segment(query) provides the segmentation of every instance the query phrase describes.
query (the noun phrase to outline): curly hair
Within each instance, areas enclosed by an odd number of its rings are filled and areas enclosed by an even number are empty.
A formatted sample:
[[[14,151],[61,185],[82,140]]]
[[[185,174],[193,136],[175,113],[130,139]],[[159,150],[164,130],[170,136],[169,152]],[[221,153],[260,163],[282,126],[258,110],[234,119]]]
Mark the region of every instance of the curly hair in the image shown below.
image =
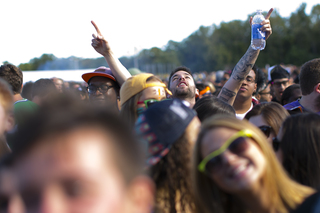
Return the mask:
[[[17,67],[11,64],[6,64],[1,66],[0,67],[0,77],[4,79],[5,81],[9,83],[12,88],[14,94],[20,94],[21,92],[23,81],[23,75],[21,70]]]
[[[191,164],[191,151],[189,146],[188,138],[183,134],[172,146],[169,152],[166,156],[162,158],[160,162],[150,168],[150,174],[156,185],[156,198],[155,213],[159,213],[194,212],[194,203],[193,194],[191,188],[191,176],[190,172]]]

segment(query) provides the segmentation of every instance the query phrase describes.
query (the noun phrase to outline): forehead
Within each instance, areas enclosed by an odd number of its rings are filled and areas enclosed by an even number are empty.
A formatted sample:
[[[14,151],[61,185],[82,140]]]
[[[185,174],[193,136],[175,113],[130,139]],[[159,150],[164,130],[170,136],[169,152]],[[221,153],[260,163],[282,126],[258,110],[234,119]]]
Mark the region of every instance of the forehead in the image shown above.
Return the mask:
[[[256,115],[258,116],[254,116],[250,117],[249,122],[253,124],[258,127],[261,126],[265,125],[269,126],[265,120],[262,115]]]
[[[280,82],[284,82],[290,80],[287,78],[283,78],[279,79],[275,79],[273,82],[275,83]]]
[[[69,176],[86,177],[89,175],[98,175],[106,171],[111,173],[115,170],[113,166],[115,160],[113,158],[112,152],[113,148],[111,144],[114,142],[112,137],[109,137],[107,133],[102,133],[102,130],[80,128],[70,132],[46,138],[41,139],[36,147],[34,148],[21,159],[18,163],[16,170],[22,182],[30,180],[37,181],[47,181],[64,176]]]
[[[98,76],[94,76],[96,77],[92,77],[89,81],[89,84],[92,85],[106,84],[110,84],[110,85],[114,83],[114,81],[106,77]]]
[[[250,77],[255,78],[256,76],[255,72],[253,71],[255,70],[250,70],[250,71],[247,76],[248,77]]]
[[[176,76],[191,76],[190,73],[189,73],[185,71],[181,70],[179,71],[178,71],[173,74],[171,79]]]
[[[223,127],[220,127],[209,130],[206,134],[205,134],[202,141],[201,152],[203,157],[204,157],[208,155],[212,152],[220,148],[233,134],[237,133],[237,131],[235,130]]]

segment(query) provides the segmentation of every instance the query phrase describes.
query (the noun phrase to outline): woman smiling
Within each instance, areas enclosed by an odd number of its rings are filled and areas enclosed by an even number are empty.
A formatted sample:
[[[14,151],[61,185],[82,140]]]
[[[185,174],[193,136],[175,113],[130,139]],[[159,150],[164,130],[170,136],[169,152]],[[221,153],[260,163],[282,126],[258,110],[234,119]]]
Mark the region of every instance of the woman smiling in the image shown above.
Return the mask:
[[[291,180],[286,174],[281,166],[278,162],[272,149],[266,141],[265,137],[261,131],[246,121],[242,121],[235,118],[223,116],[216,116],[204,122],[196,144],[195,151],[193,169],[193,180],[196,200],[197,212],[231,212],[287,212],[296,208],[305,198],[314,192],[311,188],[303,186]]]

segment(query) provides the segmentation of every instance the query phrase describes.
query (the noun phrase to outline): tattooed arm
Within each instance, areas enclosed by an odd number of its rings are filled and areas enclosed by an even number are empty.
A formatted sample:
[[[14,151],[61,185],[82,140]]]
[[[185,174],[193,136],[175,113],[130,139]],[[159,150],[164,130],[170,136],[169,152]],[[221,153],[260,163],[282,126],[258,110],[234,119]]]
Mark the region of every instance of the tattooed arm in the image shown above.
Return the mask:
[[[244,80],[252,68],[256,61],[260,52],[260,50],[255,50],[250,46],[245,54],[239,61],[235,67],[233,71],[232,75],[230,78],[223,87],[220,92],[218,96],[218,98],[219,98],[224,101],[231,105],[233,105],[236,96],[238,91],[240,88]],[[260,29],[266,33],[266,40],[272,33],[272,31],[269,19],[271,14],[273,10],[273,8],[271,8],[265,18],[266,20],[261,23],[263,27]],[[251,17],[250,22],[251,23],[252,22],[252,18]]]
[[[218,96],[218,98],[219,98],[224,101],[231,105],[233,105],[233,103],[237,94],[237,93],[241,86],[244,80],[252,68],[259,54],[260,50],[255,50],[250,46],[245,54],[240,60],[235,67],[231,76],[231,77],[225,84],[221,90]]]

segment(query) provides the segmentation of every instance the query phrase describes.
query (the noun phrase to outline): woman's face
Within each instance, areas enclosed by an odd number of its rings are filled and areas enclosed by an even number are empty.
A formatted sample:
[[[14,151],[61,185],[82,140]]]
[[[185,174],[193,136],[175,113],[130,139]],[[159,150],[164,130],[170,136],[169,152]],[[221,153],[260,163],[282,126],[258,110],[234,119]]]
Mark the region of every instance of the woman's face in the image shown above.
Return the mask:
[[[166,92],[164,88],[165,87],[156,86],[152,86],[154,87],[149,87],[143,90],[141,96],[138,100],[137,108],[143,108],[145,111],[146,107],[145,104],[141,102],[143,102],[146,100],[152,99],[155,100],[160,101],[166,99]]]
[[[233,194],[237,194],[241,192],[251,190],[255,190],[259,189],[261,182],[263,176],[266,169],[266,160],[261,150],[255,142],[250,138],[244,138],[246,144],[245,149],[239,154],[233,153],[228,149],[224,151],[221,155],[221,165],[213,172],[209,174],[210,176],[217,185],[220,188],[226,192]],[[220,127],[210,130],[204,137],[202,143],[201,150],[202,158],[204,158],[214,151],[218,149],[232,136],[239,131],[227,128]]]
[[[262,115],[256,115],[258,116],[254,116],[250,117],[249,122],[256,126],[260,128],[261,127],[266,126],[270,126],[265,120]],[[276,136],[273,130],[271,129],[269,136],[268,138],[267,136],[267,140],[272,147],[272,139]]]

